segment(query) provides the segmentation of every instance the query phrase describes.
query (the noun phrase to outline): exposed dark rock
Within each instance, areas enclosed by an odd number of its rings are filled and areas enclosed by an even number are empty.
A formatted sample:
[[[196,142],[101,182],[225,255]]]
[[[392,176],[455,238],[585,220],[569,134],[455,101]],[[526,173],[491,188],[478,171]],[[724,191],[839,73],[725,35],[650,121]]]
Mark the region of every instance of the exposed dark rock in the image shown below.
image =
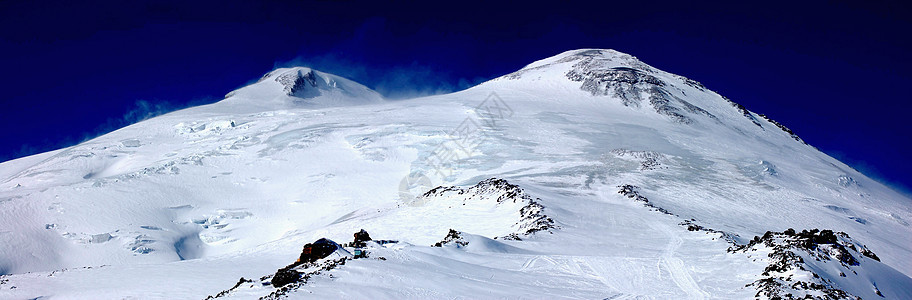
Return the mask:
[[[297,262],[280,269],[274,274],[261,277],[260,280],[265,285],[271,285],[277,289],[261,299],[277,299],[289,292],[297,289],[304,284],[311,278],[324,272],[334,269],[339,266],[345,264],[347,257],[343,257],[337,259],[314,262],[301,263]],[[212,299],[225,297],[245,283],[253,282],[253,280],[249,280],[242,277],[232,288],[223,291],[215,295],[210,295],[205,299]]]
[[[536,232],[554,228],[554,220],[542,213],[545,207],[533,200],[529,200],[530,203],[520,209],[521,219],[517,224],[523,235],[529,235]]]
[[[439,186],[430,190],[423,195],[424,197],[439,196],[451,192],[455,192],[460,195],[472,192],[475,194],[492,194],[500,192],[504,192],[496,198],[496,203],[501,203],[507,200],[511,200],[515,202],[521,198],[520,196],[524,191],[516,185],[510,183],[503,179],[494,178],[490,178],[484,180],[473,186],[466,189],[454,186]]]
[[[733,245],[737,242],[738,235],[710,228],[705,227],[696,223],[697,222],[694,218],[689,220],[685,220],[678,225],[684,226],[688,231],[699,231],[709,233],[713,233],[720,234],[723,239]]]
[[[620,189],[618,193],[636,201],[641,202],[645,206],[661,213],[674,216],[679,216],[661,207],[659,207],[650,202],[648,198],[640,194],[639,187],[627,184],[629,185],[624,185],[618,186]],[[737,234],[733,234],[723,231],[713,229],[702,226],[696,223],[696,219],[691,219],[689,220],[685,220],[678,224],[684,227],[689,231],[701,231],[703,232],[720,234],[721,238],[731,244],[736,246],[739,237]]]
[[[424,197],[428,197],[441,195],[447,192],[451,192],[452,191],[456,192],[460,195],[464,193],[463,189],[460,188],[455,186],[438,186],[434,188],[429,190],[422,195]]]
[[[342,246],[329,239],[321,238],[313,243],[309,243],[305,246],[299,259],[293,263],[279,269],[273,274],[260,277],[258,285],[267,286],[272,286],[276,289],[268,295],[259,299],[276,299],[285,296],[288,292],[296,290],[305,284],[309,279],[345,264],[348,260],[355,259],[368,258],[367,252],[363,249],[359,248],[354,249],[354,256],[342,255],[329,259],[329,255],[339,250],[343,250]],[[364,229],[354,234],[355,240],[352,244],[359,243],[374,245],[380,246],[391,243],[398,243],[393,240],[372,240]],[[210,295],[206,299],[220,298],[228,295],[246,283],[253,283],[253,280],[241,278],[234,286],[215,295]],[[383,257],[378,257],[377,260],[387,260]]]
[[[311,98],[319,95],[317,78],[318,80],[318,77],[312,69],[306,72],[302,72],[302,70],[299,70],[280,75],[274,80],[284,86],[285,95],[302,98]]]
[[[253,280],[243,278],[242,276],[238,281],[238,282],[234,284],[234,286],[229,289],[220,292],[214,296],[213,295],[209,295],[206,299],[212,299],[219,298],[227,296],[233,291],[235,290],[244,283],[253,282]]]
[[[243,284],[253,282],[253,280],[246,279],[242,276],[237,283],[232,287],[226,290],[224,290],[213,296],[211,295],[207,296],[206,300],[211,299],[213,299],[223,297],[229,295],[230,293],[231,292],[235,290]]]
[[[823,284],[812,282],[800,281],[792,283],[781,278],[775,278],[767,277],[746,286],[753,286],[759,290],[755,295],[758,299],[766,298],[771,299],[825,299],[827,300],[856,299],[860,300],[862,298],[849,294],[841,289],[835,289]],[[816,291],[818,295],[813,295],[805,292],[804,296],[796,295],[791,294],[796,291]]]
[[[441,247],[448,244],[455,244],[457,248],[467,246],[469,241],[464,240],[461,235],[462,233],[453,229],[450,229],[446,237],[441,241],[436,243],[431,247]]]
[[[708,90],[703,84],[699,82],[682,76],[676,75],[675,75],[678,79],[682,80],[685,84],[701,91],[706,91]]]
[[[663,208],[653,205],[655,204],[650,203],[647,197],[641,195],[638,191],[639,187],[627,184],[629,185],[623,185],[617,186],[621,189],[617,192],[623,195],[636,201],[644,202],[643,203],[644,206],[654,209],[664,214],[678,216]]]
[[[524,74],[530,71],[548,68],[556,64],[560,64],[584,60],[613,61],[627,65],[634,69],[638,69],[647,73],[653,73],[657,71],[650,66],[642,62],[630,55],[610,50],[591,49],[580,51],[557,60],[553,63],[545,64],[530,68],[528,67],[504,76],[506,79],[515,80],[522,78]]]
[[[526,68],[504,76],[504,78],[513,80],[523,78],[524,74],[534,70],[544,69],[559,64],[574,62],[571,69],[564,75],[571,81],[581,82],[580,89],[590,93],[595,96],[612,96],[620,99],[623,105],[633,107],[639,107],[646,99],[658,113],[669,117],[672,121],[687,124],[693,123],[694,119],[684,114],[688,112],[706,116],[717,121],[714,115],[668,92],[668,88],[672,87],[655,75],[659,71],[629,55],[609,50],[582,50],[547,64]],[[672,75],[681,80],[687,85],[702,91],[708,90],[698,82],[680,76]],[[683,94],[684,90],[676,89]]]
[[[771,123],[790,135],[795,140],[804,144],[808,144],[807,143],[803,141],[800,137],[791,130],[782,124],[774,120],[773,120],[767,116],[762,114],[759,114],[759,116]]]
[[[515,240],[521,240],[520,237],[524,235],[530,235],[536,232],[547,230],[555,228],[554,220],[547,216],[544,212],[545,207],[538,202],[528,195],[518,186],[510,183],[503,179],[491,178],[482,181],[472,187],[466,188],[451,186],[439,186],[430,190],[423,195],[423,197],[437,197],[452,193],[459,195],[465,195],[466,201],[472,200],[481,197],[497,195],[494,199],[497,203],[503,203],[507,202],[516,203],[527,203],[520,210],[520,219],[514,224],[518,231],[503,237],[495,237],[495,239],[500,238]]]
[[[757,118],[755,118],[753,114],[749,111],[742,105],[735,102],[726,97],[722,96],[722,98],[737,109],[744,116],[750,120],[756,125],[759,127],[763,128],[763,127]]]
[[[772,299],[794,299],[806,297],[816,299],[861,299],[842,290],[832,282],[815,273],[802,258],[802,253],[819,262],[836,261],[844,268],[849,270],[860,265],[860,261],[852,252],[875,260],[879,260],[867,247],[854,241],[846,233],[814,229],[798,232],[791,228],[781,232],[768,231],[761,237],[755,237],[748,244],[733,246],[728,250],[732,253],[754,251],[761,247],[770,248],[769,263],[762,273],[763,278],[748,285],[757,288],[757,297],[764,297]],[[808,281],[802,281],[795,279],[789,272],[795,270],[809,273],[813,277]],[[845,272],[840,272],[839,276],[846,277]]]
[[[271,280],[271,284],[275,287],[281,287],[287,284],[298,281],[301,277],[301,273],[292,268],[297,267],[297,265],[291,265],[284,268],[279,269],[273,276]]]
[[[532,234],[536,232],[552,229],[554,228],[554,221],[549,217],[541,213],[544,207],[535,201],[529,200],[531,202],[520,209],[521,219],[520,221],[516,223],[520,231],[501,237],[495,237],[494,239],[512,240],[521,241],[523,236]]]
[[[306,267],[320,259],[325,258],[340,248],[340,246],[334,242],[325,238],[321,238],[313,243],[308,243],[303,247],[301,255],[297,261],[289,265],[278,270],[273,276],[271,282],[273,286],[278,287],[300,280],[301,274],[296,269],[302,266]]]
[[[339,266],[344,265],[348,259],[347,257],[337,258],[339,259],[327,260],[317,263],[306,263],[297,268],[306,272],[299,272],[296,270],[289,270],[295,273],[285,272],[283,276],[289,276],[288,278],[293,280],[286,282],[286,278],[275,279],[275,274],[272,279],[273,285],[277,289],[268,295],[260,298],[261,299],[277,299],[285,296],[288,292],[296,290],[305,284],[314,276],[321,274],[324,272],[335,269]],[[277,279],[282,285],[276,285]]]
[[[874,253],[870,250],[865,247],[860,250],[861,254],[874,260],[879,261],[880,261],[879,257]]]
[[[619,157],[623,157],[630,156],[641,160],[641,165],[640,170],[646,171],[651,170],[659,169],[661,166],[663,161],[666,159],[664,155],[660,153],[652,151],[635,151],[624,149],[615,149],[609,152]]]
[[[613,96],[619,98],[625,106],[639,107],[641,102],[647,100],[656,111],[671,118],[675,122],[687,124],[693,123],[692,119],[683,113],[687,112],[706,116],[712,119],[717,119],[714,115],[674,95],[666,90],[666,83],[660,79],[639,69],[627,67],[605,67],[602,62],[595,58],[581,59],[566,75],[569,80],[582,82],[580,89],[589,92],[593,95],[600,95]]]
[[[761,274],[761,278],[747,285],[758,290],[754,297],[769,299],[861,299],[843,290],[832,281],[812,271],[821,269],[819,264],[832,261],[854,274],[858,274],[851,268],[858,268],[862,263],[860,258],[865,257],[879,262],[878,257],[865,246],[853,240],[845,233],[814,229],[798,232],[791,228],[781,232],[768,231],[761,237],[755,237],[746,244],[738,244],[737,236],[699,225],[694,218],[679,223],[689,231],[703,231],[709,233],[718,233],[733,246],[727,250],[732,253],[752,253],[760,248],[767,248],[769,261]],[[619,193],[663,213],[675,215],[654,205],[638,191],[639,187],[627,184],[619,186]],[[847,277],[846,272],[832,273],[828,276]],[[810,277],[793,276],[796,272],[806,274]],[[881,295],[874,284],[875,293]],[[805,261],[805,258],[811,258],[810,262]],[[800,280],[795,278],[810,278]]]

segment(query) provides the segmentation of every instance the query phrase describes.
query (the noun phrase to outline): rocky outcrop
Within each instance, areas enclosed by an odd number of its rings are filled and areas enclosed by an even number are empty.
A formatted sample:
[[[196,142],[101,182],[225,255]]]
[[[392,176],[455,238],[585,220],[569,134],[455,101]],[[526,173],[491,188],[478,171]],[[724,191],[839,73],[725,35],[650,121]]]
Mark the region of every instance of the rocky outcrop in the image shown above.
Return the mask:
[[[630,157],[640,160],[641,167],[640,168],[641,171],[653,170],[661,168],[662,162],[666,160],[666,156],[661,153],[652,151],[636,151],[624,149],[615,149],[609,152],[621,158]]]
[[[503,237],[495,237],[496,240],[498,238],[508,240],[521,240],[522,236],[530,235],[536,232],[547,230],[554,228],[554,221],[549,217],[543,213],[544,207],[540,204],[530,199],[528,204],[520,209],[521,218],[516,224],[518,231]]]
[[[877,287],[877,280],[871,274],[883,269],[878,256],[864,245],[852,239],[846,233],[815,229],[798,232],[793,229],[789,229],[782,232],[767,231],[762,237],[758,236],[747,242],[739,242],[738,236],[700,225],[696,219],[689,219],[678,224],[690,231],[698,231],[717,234],[732,245],[727,252],[756,257],[767,264],[757,279],[745,285],[756,290],[755,298],[760,299],[861,299],[860,295],[866,297],[886,297]],[[677,215],[654,205],[640,192],[638,187],[630,184],[619,186],[619,193],[659,212],[673,216]]]
[[[762,124],[759,121],[753,114],[742,105],[735,102],[726,97],[722,96],[722,98],[739,111],[745,118],[749,119],[752,123],[761,128],[763,128]]]
[[[644,196],[640,195],[639,187],[632,185],[627,184],[618,186],[619,190],[618,193],[636,201],[642,202],[644,206],[651,208],[655,210],[664,214],[678,216],[663,208],[656,206],[650,202],[648,198]]]
[[[289,72],[276,77],[276,82],[282,84],[284,88],[283,90],[286,95],[301,98],[311,98],[320,95],[320,92],[316,90],[318,87],[317,76],[313,70],[308,70],[305,72],[301,70],[298,70],[294,72]]]
[[[679,225],[685,227],[689,231],[698,231],[708,233],[718,234],[724,240],[733,245],[737,245],[739,236],[731,233],[706,227],[699,224],[697,220],[692,218],[679,223]]]
[[[271,279],[272,285],[278,289],[265,296],[259,299],[276,299],[280,298],[289,292],[299,288],[308,282],[312,277],[334,269],[345,264],[349,257],[341,257],[341,258],[326,260],[315,263],[308,263],[297,270],[293,269],[277,272]]]
[[[791,136],[795,140],[804,144],[807,145],[807,143],[801,139],[798,135],[788,128],[782,124],[778,122],[763,114],[759,114],[760,117],[766,120],[780,129]]]
[[[654,72],[651,67],[646,66],[642,68],[621,66],[612,66],[609,59],[593,55],[577,55],[579,61],[566,73],[566,77],[572,81],[582,82],[580,89],[595,95],[612,96],[621,100],[622,104],[626,106],[639,107],[645,100],[654,108],[657,113],[667,116],[676,122],[687,124],[695,122],[689,115],[701,115],[716,120],[715,116],[707,111],[675,95],[667,90],[667,83],[650,73]]]
[[[767,253],[768,266],[764,268],[761,278],[747,285],[757,289],[756,297],[775,299],[862,299],[843,290],[834,280],[836,276],[845,277],[859,274],[855,270],[861,268],[866,260],[881,261],[878,257],[865,246],[852,239],[845,233],[814,229],[798,232],[793,229],[789,229],[782,232],[767,231],[762,237],[756,237],[747,244],[733,246],[728,250],[733,253]],[[876,285],[872,284],[871,288],[879,295]],[[839,271],[838,275],[825,273]],[[857,278],[859,283],[863,278]]]
[[[457,248],[467,246],[469,242],[462,237],[462,232],[454,230],[455,229],[450,229],[446,237],[441,241],[436,243],[431,247],[441,247],[445,245],[452,244],[456,245]]]
[[[491,178],[482,181],[475,185],[467,188],[452,186],[439,186],[428,191],[421,196],[429,200],[433,198],[451,198],[462,199],[463,203],[475,201],[493,201],[501,207],[507,203],[523,205],[518,210],[519,218],[513,225],[514,232],[510,234],[496,238],[515,240],[521,240],[522,236],[527,236],[540,231],[545,231],[555,228],[554,220],[544,213],[545,207],[539,203],[540,199],[534,199],[528,195],[518,186],[510,183],[503,179]]]
[[[360,255],[354,256],[340,245],[333,241],[326,238],[322,238],[312,243],[308,243],[304,246],[298,259],[294,262],[277,270],[274,274],[261,277],[259,282],[241,277],[233,287],[206,298],[213,299],[229,296],[238,289],[250,289],[262,286],[271,286],[276,289],[260,299],[275,299],[280,298],[289,292],[297,289],[307,283],[309,279],[346,264],[348,260],[368,257],[361,251]],[[366,231],[355,233],[356,242],[365,242]]]

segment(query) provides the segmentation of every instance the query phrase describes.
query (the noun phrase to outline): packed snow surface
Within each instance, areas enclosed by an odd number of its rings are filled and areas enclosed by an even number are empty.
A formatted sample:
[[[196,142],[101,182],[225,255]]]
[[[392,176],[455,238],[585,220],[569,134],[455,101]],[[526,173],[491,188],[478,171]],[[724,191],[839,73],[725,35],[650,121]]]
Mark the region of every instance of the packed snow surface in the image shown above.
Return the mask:
[[[214,104],[186,109],[143,121],[75,146],[0,164],[0,298],[135,298],[202,299],[233,287],[241,277],[252,280],[221,296],[252,299],[276,294],[267,277],[297,259],[303,245],[324,237],[343,243],[363,227],[375,238],[397,241],[370,249],[367,258],[351,259],[316,273],[280,297],[294,298],[442,298],[731,299],[790,295],[912,299],[912,201],[807,144],[785,126],[753,112],[689,79],[658,70],[626,54],[611,50],[572,50],[531,64],[520,70],[457,93],[396,101],[385,100],[377,93],[345,78],[305,68],[278,69]],[[844,232],[824,238],[784,234],[788,229]]]

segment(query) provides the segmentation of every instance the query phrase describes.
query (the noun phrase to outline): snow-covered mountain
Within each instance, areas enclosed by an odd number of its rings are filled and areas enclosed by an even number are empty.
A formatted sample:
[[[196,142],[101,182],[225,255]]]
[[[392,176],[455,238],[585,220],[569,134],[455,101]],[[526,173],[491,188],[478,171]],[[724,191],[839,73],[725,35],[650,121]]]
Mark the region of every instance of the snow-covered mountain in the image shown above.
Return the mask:
[[[0,298],[283,298],[656,298],[761,298],[912,299],[911,201],[807,144],[786,127],[713,92],[695,81],[654,68],[629,55],[611,50],[587,49],[564,52],[461,92],[389,102],[366,87],[346,79],[306,68],[277,69],[253,84],[229,93],[223,101],[155,117],[75,146],[0,163]],[[313,262],[296,262],[304,245],[325,237],[343,245],[361,228],[377,240],[356,249],[349,245]]]
[[[383,101],[382,96],[376,92],[360,84],[342,77],[303,67],[277,69],[268,73],[255,83],[231,92],[226,95],[226,99],[222,101],[216,106],[232,113],[249,110],[255,111],[304,108],[314,108],[375,103]]]

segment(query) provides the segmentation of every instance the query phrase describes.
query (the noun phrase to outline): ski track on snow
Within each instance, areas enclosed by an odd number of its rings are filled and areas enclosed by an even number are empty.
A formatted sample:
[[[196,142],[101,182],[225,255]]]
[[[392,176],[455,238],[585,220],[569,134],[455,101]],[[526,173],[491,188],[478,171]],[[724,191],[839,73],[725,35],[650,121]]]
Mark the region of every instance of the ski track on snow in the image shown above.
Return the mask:
[[[683,260],[674,256],[677,250],[683,243],[683,239],[674,233],[672,229],[663,224],[649,224],[651,228],[661,231],[667,235],[670,240],[663,251],[661,259],[658,263],[658,267],[664,267],[669,273],[675,285],[687,294],[689,299],[706,299],[709,295],[707,292],[703,291],[685,268]]]

